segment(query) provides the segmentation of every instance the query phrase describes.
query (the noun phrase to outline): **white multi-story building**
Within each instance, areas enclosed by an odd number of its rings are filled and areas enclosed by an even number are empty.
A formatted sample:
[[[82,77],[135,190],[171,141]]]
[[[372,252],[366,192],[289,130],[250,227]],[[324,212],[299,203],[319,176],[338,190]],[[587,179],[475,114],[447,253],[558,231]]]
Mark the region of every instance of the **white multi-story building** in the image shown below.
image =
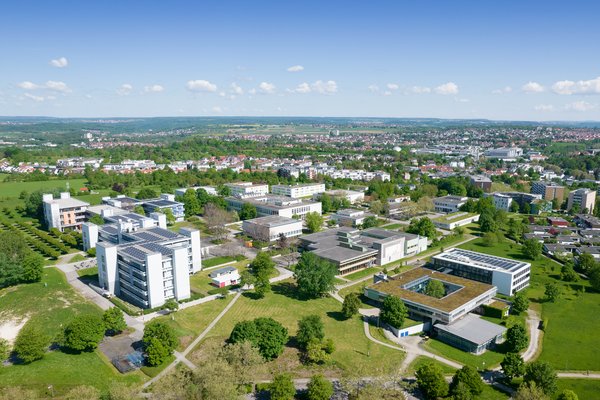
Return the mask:
[[[529,285],[531,264],[519,261],[456,248],[453,248],[442,253],[432,257],[433,265],[438,269],[451,274],[457,276],[493,285],[498,288],[498,292],[504,295],[511,296]]]
[[[90,203],[88,203],[71,197],[69,192],[62,192],[59,199],[54,199],[52,194],[44,194],[42,198],[43,202],[43,208],[45,220],[48,228],[54,228],[58,229],[62,232],[66,229],[77,230],[81,230],[81,225],[86,221],[86,213]]]
[[[436,198],[433,199],[434,209],[436,212],[451,213],[459,211],[460,207],[466,203],[469,197],[456,196],[450,195]]]
[[[229,208],[236,211],[240,211],[244,203],[250,204],[256,207],[258,216],[263,216],[276,215],[284,217],[304,219],[305,215],[312,212],[322,213],[322,206],[320,202],[311,201],[296,199],[288,197],[271,195],[266,195],[262,196],[246,198],[229,197],[225,199]]]
[[[335,190],[330,190],[323,192],[332,197],[336,197],[342,199],[346,199],[352,204],[358,203],[364,201],[364,192],[354,191],[350,190],[339,189]],[[322,193],[313,195],[313,200],[320,200]]]
[[[511,203],[512,205],[513,200],[511,197],[500,193],[493,193],[492,196],[494,207],[497,209],[506,211],[510,211]]]
[[[290,238],[300,236],[302,233],[302,228],[303,224],[301,220],[273,215],[243,221],[242,226],[242,231],[247,235],[255,239],[268,242],[277,240],[283,234],[286,238]]]
[[[243,199],[262,196],[267,195],[269,191],[269,187],[268,184],[254,184],[251,182],[240,182],[236,183],[226,183],[225,186],[230,187],[231,195],[238,198]]]
[[[501,159],[505,161],[516,161],[519,156],[520,158],[523,154],[522,148],[516,147],[511,147],[507,148],[502,148],[490,149],[484,152],[486,158],[495,159]]]
[[[590,189],[581,188],[571,192],[569,195],[568,200],[567,210],[571,210],[575,206],[579,206],[579,213],[584,213],[585,209],[587,214],[592,214],[595,206],[596,196],[597,192]]]
[[[285,185],[275,185],[271,186],[271,190],[272,194],[277,195],[290,197],[295,198],[299,198],[310,197],[316,194],[325,192],[325,184],[319,183],[307,183],[309,184]]]
[[[141,308],[153,308],[161,306],[169,299],[183,300],[190,297],[190,286],[189,275],[200,270],[201,266],[200,232],[194,229],[183,228],[177,233],[158,227],[136,229],[129,222],[100,226],[97,230],[106,231],[98,236],[109,240],[96,243],[96,248],[99,282],[101,288]]]

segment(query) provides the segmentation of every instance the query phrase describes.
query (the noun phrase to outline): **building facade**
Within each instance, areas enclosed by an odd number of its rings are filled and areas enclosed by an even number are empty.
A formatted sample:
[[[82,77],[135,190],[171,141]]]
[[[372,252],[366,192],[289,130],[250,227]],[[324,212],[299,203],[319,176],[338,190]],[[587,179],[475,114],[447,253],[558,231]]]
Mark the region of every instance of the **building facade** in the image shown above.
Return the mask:
[[[308,183],[310,184],[287,185],[273,185],[271,188],[271,193],[275,195],[285,196],[295,198],[299,198],[312,197],[313,195],[325,192],[325,184],[319,183]]]
[[[567,210],[570,211],[573,207],[577,206],[580,213],[585,214],[592,214],[595,206],[596,196],[597,192],[590,189],[581,188],[570,192],[568,199]]]
[[[565,190],[564,186],[560,186],[550,182],[544,182],[540,181],[538,182],[534,182],[531,187],[531,193],[541,195],[543,199],[550,201],[557,199],[558,203],[561,204],[563,203]]]
[[[447,195],[442,197],[435,198],[433,199],[434,207],[435,212],[450,213],[458,212],[461,206],[465,204],[469,198],[460,196]]]
[[[275,215],[284,217],[304,219],[307,213],[313,212],[322,213],[322,207],[320,202],[311,201],[296,199],[289,197],[270,195],[246,198],[229,197],[225,199],[229,209],[239,212],[245,202],[256,207],[258,216],[266,216]]]
[[[225,186],[229,188],[231,192],[231,196],[243,199],[262,196],[267,195],[269,191],[269,187],[268,184],[254,184],[251,182],[240,182],[236,183],[226,183]]]
[[[44,217],[48,228],[56,228],[62,232],[66,230],[81,230],[81,226],[86,220],[86,215],[89,203],[76,199],[70,197],[70,192],[62,192],[59,198],[54,199],[52,194],[44,194],[42,198],[43,204]]]
[[[303,224],[301,220],[291,218],[283,217],[276,215],[272,215],[243,221],[242,226],[242,231],[247,235],[254,239],[269,242],[278,240],[282,234],[287,238],[291,238],[299,236],[302,234],[302,228]]]

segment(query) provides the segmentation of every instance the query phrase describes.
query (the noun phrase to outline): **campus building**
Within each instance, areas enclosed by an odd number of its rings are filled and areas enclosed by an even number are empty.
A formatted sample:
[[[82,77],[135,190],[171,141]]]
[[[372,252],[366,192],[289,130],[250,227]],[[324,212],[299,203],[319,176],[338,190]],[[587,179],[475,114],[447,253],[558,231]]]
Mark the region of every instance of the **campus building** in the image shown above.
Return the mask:
[[[337,198],[346,200],[351,204],[359,203],[364,201],[364,192],[355,191],[351,190],[339,189],[334,190],[330,190],[323,192],[332,198]],[[321,199],[322,193],[313,195],[313,200],[319,201]]]
[[[434,207],[435,212],[449,213],[453,213],[459,211],[461,206],[465,204],[469,198],[461,196],[447,195],[448,196],[438,197],[433,199]]]
[[[349,226],[356,227],[362,225],[365,219],[369,217],[375,217],[375,214],[369,213],[362,210],[352,209],[342,209],[331,215],[331,220],[334,221],[341,226]]]
[[[436,255],[432,257],[433,266],[436,270],[445,272],[450,274],[496,286],[499,293],[507,296],[511,296],[529,285],[531,264],[527,263],[457,248],[453,248],[442,253]]]
[[[287,238],[301,236],[303,223],[301,220],[273,215],[269,216],[261,217],[243,221],[242,226],[242,231],[247,235],[257,240],[268,242],[277,240],[282,234]]]
[[[516,147],[511,147],[507,148],[498,148],[486,150],[484,154],[486,158],[493,159],[500,159],[506,161],[516,161],[517,158],[523,156],[523,152],[522,148]]]
[[[491,191],[492,185],[492,180],[486,176],[482,175],[476,175],[470,177],[470,183],[474,186],[481,189],[486,193]]]
[[[245,202],[256,207],[258,216],[267,216],[274,215],[291,218],[296,217],[304,220],[305,215],[312,212],[322,213],[321,203],[307,200],[301,200],[283,196],[268,195],[260,196],[246,198],[228,197],[225,199],[229,209],[239,212]]]
[[[95,242],[99,282],[100,287],[141,308],[153,308],[161,306],[169,299],[173,298],[179,301],[190,297],[189,275],[201,269],[201,255],[199,230],[183,228],[178,233],[156,226],[145,228],[140,227],[141,222],[130,215],[128,222],[123,215],[118,215],[119,222],[97,226],[90,223],[86,224],[85,233],[89,244]]]
[[[510,211],[511,206],[513,201],[512,197],[509,196],[501,193],[493,193],[492,196],[493,203],[495,208],[499,210],[502,210],[507,212]]]
[[[361,231],[350,227],[342,227],[300,237],[300,247],[307,251],[311,251],[316,255],[329,261],[336,265],[340,274],[346,274],[376,265],[384,265],[417,254],[427,249],[427,238],[402,232],[390,231],[384,229],[372,228]]]
[[[573,207],[577,206],[580,213],[585,214],[593,214],[596,198],[597,191],[589,189],[581,188],[571,192],[568,198],[567,211],[571,210]]]
[[[184,205],[183,203],[175,201],[175,196],[172,194],[161,194],[159,198],[153,199],[147,199],[142,201],[142,206],[146,214],[149,214],[153,212],[160,212],[164,213],[166,209],[170,210],[176,221],[183,221],[185,216]]]
[[[319,183],[307,183],[309,184],[286,185],[273,185],[271,188],[271,193],[275,195],[285,196],[295,198],[300,198],[311,197],[317,194],[325,192],[325,184]]]
[[[66,230],[81,230],[81,226],[86,220],[86,213],[90,203],[88,203],[71,197],[69,192],[61,192],[59,198],[54,199],[52,194],[44,194],[42,198],[43,204],[44,217],[48,228],[56,228],[62,232]]]
[[[226,183],[225,186],[229,188],[232,196],[241,199],[263,196],[268,194],[269,190],[268,184],[254,184],[251,182],[240,182],[236,183]]]
[[[531,187],[531,193],[541,195],[543,199],[551,201],[557,198],[559,205],[563,203],[565,190],[564,186],[560,186],[550,182],[544,182],[540,181],[538,182],[534,182]]]
[[[464,212],[457,212],[445,215],[441,217],[435,218],[432,221],[435,226],[441,229],[450,230],[473,223],[479,221],[480,214]]]

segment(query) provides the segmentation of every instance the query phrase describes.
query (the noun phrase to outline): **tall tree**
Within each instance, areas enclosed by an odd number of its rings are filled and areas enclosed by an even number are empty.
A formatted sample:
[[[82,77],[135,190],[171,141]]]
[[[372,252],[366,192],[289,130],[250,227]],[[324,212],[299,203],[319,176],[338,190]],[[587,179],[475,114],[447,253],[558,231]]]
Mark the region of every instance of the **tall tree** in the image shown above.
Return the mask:
[[[66,326],[64,333],[64,346],[72,350],[79,351],[92,351],[97,348],[98,345],[103,338],[106,329],[101,317],[91,314],[85,315],[85,314],[77,317],[70,323]]]
[[[253,205],[249,203],[244,203],[241,208],[238,215],[239,215],[240,220],[247,220],[251,219],[256,218],[258,213],[256,207]]]
[[[321,374],[317,374],[312,376],[307,386],[308,391],[307,394],[308,400],[328,400],[332,397],[334,392],[332,383]]]
[[[306,214],[305,219],[306,225],[309,231],[312,232],[319,232],[322,228],[323,223],[324,221],[323,216],[316,212],[310,212]]]
[[[117,307],[111,307],[104,312],[102,317],[106,330],[112,333],[117,334],[121,332],[127,328],[124,316],[123,311]]]
[[[476,369],[471,366],[466,365],[462,368],[456,372],[454,376],[450,385],[450,393],[454,394],[456,390],[459,383],[462,383],[467,386],[470,392],[475,399],[478,396],[483,392],[484,388],[484,383]]]
[[[525,327],[521,324],[516,324],[507,329],[506,335],[506,344],[510,352],[514,352],[517,353],[524,349],[528,346],[529,340]]]
[[[187,189],[183,196],[184,210],[186,218],[199,214],[201,210],[201,206],[195,191],[194,189]]]
[[[334,288],[334,282],[337,269],[333,264],[311,252],[303,252],[295,268],[295,276],[299,292],[303,295],[309,297],[317,297],[324,296]]]
[[[30,363],[39,359],[43,358],[46,351],[50,343],[50,338],[38,328],[30,324],[26,324],[20,331],[16,338],[13,350],[19,359],[20,359],[25,363]]]
[[[520,354],[516,353],[507,353],[501,363],[501,366],[504,374],[510,379],[517,377],[523,376],[525,372],[525,364],[523,359]]]
[[[381,321],[390,325],[397,329],[401,328],[408,314],[408,310],[405,305],[403,301],[398,297],[393,295],[388,295],[384,300],[381,308],[380,315]]]
[[[298,329],[296,339],[299,344],[302,348],[306,348],[307,345],[311,340],[316,339],[319,341],[323,341],[325,334],[324,325],[319,315],[313,314],[304,317],[298,321]]]
[[[422,236],[426,236],[430,239],[435,239],[438,235],[436,228],[432,221],[427,217],[418,218],[412,219],[406,232]]]
[[[542,250],[542,245],[537,239],[531,238],[532,239],[527,239],[523,241],[523,245],[522,250],[524,256],[532,260],[537,260],[541,256]]]
[[[424,364],[418,367],[415,373],[417,385],[427,400],[434,400],[447,395],[449,390],[449,386],[445,379],[443,372],[439,366],[432,363]]]
[[[342,307],[342,313],[346,319],[350,318],[358,313],[361,304],[358,293],[352,292],[345,296]]]
[[[430,279],[427,284],[424,292],[426,295],[434,297],[439,299],[440,298],[444,297],[446,291],[444,285],[441,281],[434,279]]]
[[[542,389],[545,394],[552,395],[557,389],[557,375],[555,371],[549,363],[541,361],[534,361],[534,362],[527,364],[524,376],[524,382],[535,382],[536,386]]]
[[[273,400],[293,400],[296,393],[296,390],[293,382],[291,378],[288,374],[279,374],[274,377],[273,382],[269,385],[270,399]]]

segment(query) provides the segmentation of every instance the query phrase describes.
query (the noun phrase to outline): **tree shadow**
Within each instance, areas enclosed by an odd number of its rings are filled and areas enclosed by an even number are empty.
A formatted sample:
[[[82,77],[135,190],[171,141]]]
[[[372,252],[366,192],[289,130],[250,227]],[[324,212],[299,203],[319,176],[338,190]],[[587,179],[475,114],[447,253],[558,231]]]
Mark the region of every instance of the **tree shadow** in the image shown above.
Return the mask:
[[[272,286],[273,293],[279,294],[297,300],[305,301],[310,299],[310,298],[300,293],[296,285],[290,282],[281,282]]]
[[[325,314],[327,314],[327,316],[339,322],[342,322],[348,320],[348,318],[346,318],[342,312],[338,311],[329,311]]]
[[[254,300],[259,300],[265,297],[251,291],[246,291],[241,295],[249,299]]]

